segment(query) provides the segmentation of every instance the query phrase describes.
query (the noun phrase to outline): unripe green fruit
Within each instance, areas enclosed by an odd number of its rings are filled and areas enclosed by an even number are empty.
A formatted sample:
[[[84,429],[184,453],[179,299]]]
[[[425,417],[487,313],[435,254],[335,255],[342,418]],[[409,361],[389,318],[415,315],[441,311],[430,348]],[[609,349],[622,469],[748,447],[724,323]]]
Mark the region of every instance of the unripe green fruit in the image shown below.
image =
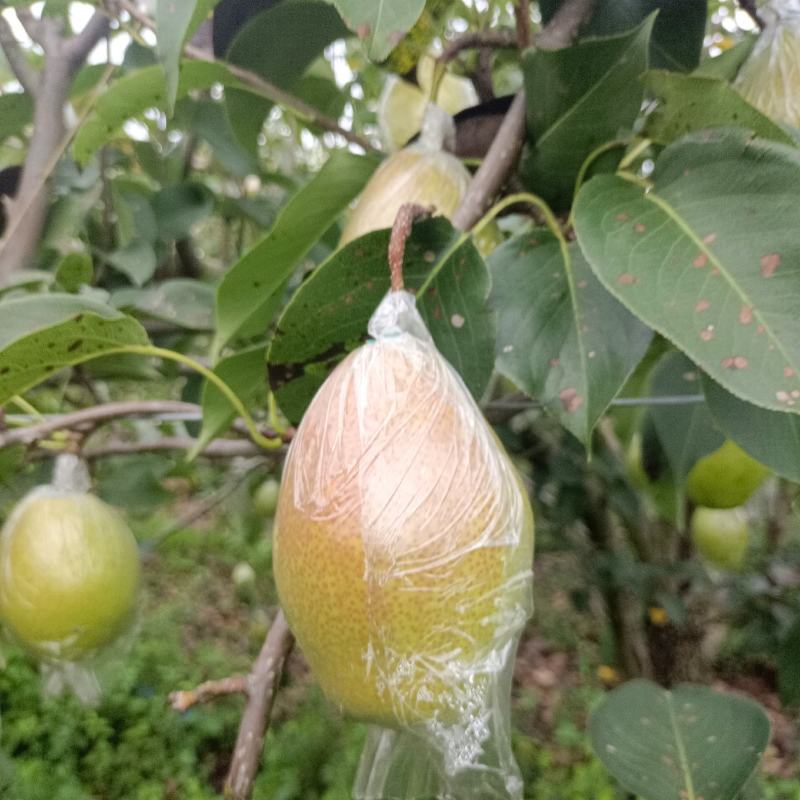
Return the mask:
[[[717,509],[698,507],[693,512],[691,522],[691,533],[694,544],[701,556],[711,564],[722,569],[737,570],[742,566],[748,546],[749,532],[747,517],[742,509]]]
[[[769,474],[769,469],[749,455],[731,440],[727,440],[720,448],[697,461],[688,474],[686,485],[687,496],[697,505],[721,509],[735,508],[745,503]]]
[[[255,492],[253,499],[255,509],[259,515],[266,517],[273,517],[276,511],[277,507],[280,486],[278,480],[271,478],[263,482]]]
[[[135,538],[122,518],[111,507],[91,494],[62,492],[51,487],[43,487],[33,491],[17,506],[0,533],[0,618],[16,639],[39,657],[52,660],[75,661],[112,642],[130,622],[134,611],[140,572],[138,547]]]

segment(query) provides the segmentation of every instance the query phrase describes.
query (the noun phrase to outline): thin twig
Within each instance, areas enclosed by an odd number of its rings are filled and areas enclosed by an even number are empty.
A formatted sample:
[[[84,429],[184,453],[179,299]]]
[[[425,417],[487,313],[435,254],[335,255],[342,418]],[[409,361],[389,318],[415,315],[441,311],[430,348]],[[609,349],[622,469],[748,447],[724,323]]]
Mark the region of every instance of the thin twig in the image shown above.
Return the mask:
[[[14,75],[24,89],[33,97],[37,94],[39,76],[28,62],[25,51],[14,35],[10,25],[4,16],[0,12],[0,48],[5,53],[6,59]]]
[[[413,203],[405,203],[399,208],[392,228],[388,252],[388,256],[391,278],[391,289],[396,292],[404,290],[403,266],[406,243],[411,231],[413,223],[416,219],[421,219],[430,215],[435,210],[431,207],[426,207]]]
[[[105,423],[122,418],[155,416],[165,414],[186,414],[195,417],[202,414],[202,408],[195,404],[178,401],[123,401],[108,403],[66,414],[52,416],[37,424],[24,427],[0,431],[0,449],[13,444],[22,444],[29,445],[44,439],[59,431],[79,431],[86,433]],[[262,434],[271,439],[280,438],[285,442],[291,441],[293,429],[288,429],[280,434],[268,427],[263,427]],[[87,457],[100,457],[89,450]],[[129,445],[127,452],[133,452],[134,445]],[[162,449],[176,449],[169,446]],[[124,443],[120,443],[117,447],[122,447]]]
[[[593,9],[595,0],[566,0],[560,6],[548,23],[536,37],[536,47],[540,49],[553,50],[565,48],[573,42],[582,26],[590,17]]]
[[[223,679],[208,681],[191,690],[181,690],[170,693],[169,700],[172,710],[184,712],[196,704],[208,702],[218,697],[234,694],[248,694],[248,676],[231,676]]]
[[[284,664],[295,642],[283,613],[279,611],[272,624],[260,653],[248,678],[248,699],[241,722],[230,768],[225,783],[225,800],[250,800],[263,748],[264,737],[269,724],[276,692],[282,673]]]
[[[194,439],[187,437],[163,437],[152,441],[134,441],[130,442],[112,441],[98,446],[82,448],[82,456],[90,461],[113,456],[169,451],[190,451],[196,443]],[[245,456],[264,456],[268,453],[276,453],[281,451],[266,451],[251,441],[243,439],[216,439],[208,444],[198,455],[210,459],[228,459]]]
[[[341,127],[335,119],[329,117],[290,93],[285,91],[256,73],[226,61],[216,60],[217,63],[223,64],[229,72],[268,99],[292,112],[301,118],[313,123],[324,130],[340,135],[348,141],[361,147],[368,152],[376,149],[369,140],[354,132]],[[119,0],[119,6],[144,27],[155,30],[155,21],[142,11],[130,0]],[[184,47],[185,54],[192,59],[204,61],[215,61],[209,52],[190,43]]]
[[[514,169],[524,141],[525,127],[525,91],[518,91],[481,166],[475,174],[468,190],[452,219],[454,227],[463,231],[469,230],[486,212]],[[544,49],[559,49],[570,44],[593,9],[594,0],[566,0],[543,30],[536,36],[536,46]]]
[[[519,49],[523,50],[530,46],[531,40],[531,23],[530,4],[529,0],[517,0],[515,7],[516,31],[516,42]]]
[[[438,62],[442,64],[448,63],[458,56],[462,51],[469,49],[493,49],[512,48],[516,46],[517,40],[515,33],[509,30],[486,30],[467,33],[446,43],[442,52],[437,58]]]

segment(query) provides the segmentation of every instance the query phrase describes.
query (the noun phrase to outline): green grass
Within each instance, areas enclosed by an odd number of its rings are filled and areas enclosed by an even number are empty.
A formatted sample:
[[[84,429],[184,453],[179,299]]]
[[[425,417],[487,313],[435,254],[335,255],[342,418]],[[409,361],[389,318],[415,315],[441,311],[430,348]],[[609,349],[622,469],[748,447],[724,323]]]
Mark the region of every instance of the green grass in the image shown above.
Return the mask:
[[[178,715],[168,707],[168,692],[245,670],[257,653],[266,628],[267,610],[275,601],[269,541],[253,518],[232,516],[210,531],[184,531],[170,537],[145,564],[146,584],[136,631],[96,667],[105,695],[97,709],[83,708],[73,696],[44,697],[35,664],[19,651],[5,646],[5,668],[0,670],[0,797],[4,800],[216,800],[225,774],[244,700],[232,696]],[[255,800],[348,800],[364,736],[363,725],[342,719],[325,701],[295,657],[289,682],[280,692],[254,796]],[[582,727],[586,709],[601,691],[591,680],[597,648],[581,648],[573,630],[564,630],[563,612],[549,614],[550,596],[560,590],[543,579],[538,599],[542,625],[559,647],[575,648],[583,683],[565,690],[557,718],[542,741],[534,720],[541,699],[534,691],[519,692],[515,712],[514,750],[524,777],[527,800],[624,800],[625,796],[589,751]],[[230,578],[234,566],[243,561],[250,564],[259,578],[251,585],[236,588]],[[798,782],[786,781],[769,788],[768,800],[795,800],[800,794]],[[149,535],[167,522],[162,519],[146,523]]]

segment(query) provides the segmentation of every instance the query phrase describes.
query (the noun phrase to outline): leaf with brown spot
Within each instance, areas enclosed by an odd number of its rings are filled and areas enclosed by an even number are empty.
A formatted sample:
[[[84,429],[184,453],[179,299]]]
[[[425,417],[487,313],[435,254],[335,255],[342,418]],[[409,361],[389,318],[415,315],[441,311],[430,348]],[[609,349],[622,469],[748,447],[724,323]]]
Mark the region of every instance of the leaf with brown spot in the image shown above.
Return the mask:
[[[773,410],[791,411],[793,407],[776,394],[800,389],[800,238],[800,149],[749,137],[745,132],[728,130],[689,136],[670,145],[657,158],[649,191],[619,176],[596,176],[583,185],[575,204],[575,229],[579,243],[593,270],[609,291],[651,327],[670,339],[716,380],[740,398]],[[642,238],[615,217],[623,211],[645,224],[651,233]],[[708,302],[701,331],[696,316],[699,302]]]
[[[493,281],[492,301],[498,317],[497,350],[497,369],[537,400],[566,428],[586,445],[593,429],[644,354],[651,339],[651,332],[628,312],[596,280],[574,242],[569,247],[571,264],[565,264],[557,241],[549,231],[536,231],[516,237],[495,250],[489,258]]]
[[[69,294],[54,294],[32,295],[6,301],[0,304],[0,315],[3,321],[0,331],[0,407],[12,396],[23,392],[39,383],[56,369],[81,363],[125,345],[148,345],[148,336],[137,321],[100,302]]]

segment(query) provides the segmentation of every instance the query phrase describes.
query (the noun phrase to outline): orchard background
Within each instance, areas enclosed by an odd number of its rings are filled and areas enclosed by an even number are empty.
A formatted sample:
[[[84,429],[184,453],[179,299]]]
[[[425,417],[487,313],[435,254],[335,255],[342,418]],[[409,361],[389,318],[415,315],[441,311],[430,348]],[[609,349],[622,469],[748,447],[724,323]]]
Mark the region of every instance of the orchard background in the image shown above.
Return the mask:
[[[800,493],[800,10],[789,0],[764,4],[687,0],[331,0],[0,2],[0,520],[31,487],[49,482],[54,455],[77,452],[90,463],[97,495],[124,512],[140,543],[144,585],[134,629],[93,663],[104,691],[99,706],[41,692],[36,662],[8,637],[0,650],[0,796],[14,800],[269,798],[348,798],[364,734],[362,724],[344,719],[321,696],[280,616],[272,577],[270,528],[283,455],[307,404],[332,368],[366,337],[367,319],[389,286],[385,228],[338,246],[352,204],[389,150],[404,144],[431,93],[455,116],[454,152],[473,176],[453,213],[415,224],[406,253],[406,276],[439,349],[460,373],[526,480],[536,514],[535,613],[520,644],[513,685],[514,748],[529,799],[695,799],[800,798]],[[241,763],[232,758],[238,733],[256,743]],[[722,518],[697,513],[699,504],[732,509]]]

